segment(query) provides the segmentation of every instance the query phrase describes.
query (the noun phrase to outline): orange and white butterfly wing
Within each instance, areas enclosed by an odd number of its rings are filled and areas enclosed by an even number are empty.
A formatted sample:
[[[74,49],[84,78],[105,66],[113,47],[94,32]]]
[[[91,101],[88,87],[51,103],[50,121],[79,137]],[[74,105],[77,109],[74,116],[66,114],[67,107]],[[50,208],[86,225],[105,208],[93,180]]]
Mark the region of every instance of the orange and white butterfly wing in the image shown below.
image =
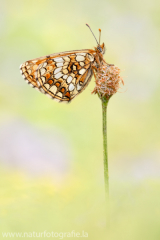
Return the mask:
[[[73,99],[76,95],[83,91],[90,81],[93,74],[92,66],[95,60],[94,57],[94,50],[77,50],[75,51],[65,52],[54,54],[36,59],[30,60],[21,65],[20,67],[22,75],[28,83],[42,92],[48,95],[52,98],[59,101],[69,101]]]

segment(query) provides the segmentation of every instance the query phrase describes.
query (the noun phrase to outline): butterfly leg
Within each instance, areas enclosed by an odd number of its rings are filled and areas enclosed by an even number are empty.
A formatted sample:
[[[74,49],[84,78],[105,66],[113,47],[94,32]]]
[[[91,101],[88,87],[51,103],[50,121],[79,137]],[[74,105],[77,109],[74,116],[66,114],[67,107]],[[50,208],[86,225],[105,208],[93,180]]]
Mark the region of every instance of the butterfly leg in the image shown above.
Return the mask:
[[[98,68],[93,65],[92,68],[93,70],[98,71]]]
[[[92,66],[93,73],[96,81],[97,81],[97,77],[95,73],[95,71],[97,71],[99,69],[94,66]]]

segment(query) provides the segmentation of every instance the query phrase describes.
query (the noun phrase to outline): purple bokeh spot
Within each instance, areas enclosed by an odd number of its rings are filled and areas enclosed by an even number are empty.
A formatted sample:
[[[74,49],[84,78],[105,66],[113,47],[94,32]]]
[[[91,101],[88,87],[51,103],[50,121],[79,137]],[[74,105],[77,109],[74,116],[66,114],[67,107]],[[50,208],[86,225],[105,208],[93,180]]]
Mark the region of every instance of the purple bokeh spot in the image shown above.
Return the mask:
[[[19,170],[25,171],[26,173],[34,175],[44,175],[48,174],[54,177],[58,178],[62,176],[68,172],[70,168],[71,160],[71,148],[68,140],[61,132],[56,129],[52,128],[46,128],[44,129],[36,127],[23,120],[20,119],[1,123],[0,130],[0,162],[5,166]]]

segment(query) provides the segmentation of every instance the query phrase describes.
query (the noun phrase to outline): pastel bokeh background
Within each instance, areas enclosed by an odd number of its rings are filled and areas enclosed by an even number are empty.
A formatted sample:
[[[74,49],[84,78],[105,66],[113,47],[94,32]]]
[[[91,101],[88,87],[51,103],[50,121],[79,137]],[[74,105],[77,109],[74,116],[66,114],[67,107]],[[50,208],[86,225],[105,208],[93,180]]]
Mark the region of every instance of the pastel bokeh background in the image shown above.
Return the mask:
[[[84,92],[82,93],[69,104],[59,104],[51,100],[44,95],[36,91],[26,84],[19,72],[19,65],[27,60],[53,53],[77,49],[92,49],[96,43],[85,23],[89,23],[98,38],[98,28],[102,29],[102,40],[106,45],[107,50],[105,56],[106,61],[114,64],[121,68],[121,73],[125,82],[124,88],[111,99],[108,108],[108,147],[109,155],[111,222],[111,240],[141,240],[160,239],[160,106],[160,73],[159,69],[160,59],[160,5],[158,0],[134,1],[102,0],[98,1],[50,0],[28,1],[20,0],[0,0],[0,232],[44,232],[70,232],[74,230],[81,233],[83,230],[88,233],[88,240],[108,239],[105,227],[102,134],[101,103],[97,96],[90,94],[94,87],[94,77]]]

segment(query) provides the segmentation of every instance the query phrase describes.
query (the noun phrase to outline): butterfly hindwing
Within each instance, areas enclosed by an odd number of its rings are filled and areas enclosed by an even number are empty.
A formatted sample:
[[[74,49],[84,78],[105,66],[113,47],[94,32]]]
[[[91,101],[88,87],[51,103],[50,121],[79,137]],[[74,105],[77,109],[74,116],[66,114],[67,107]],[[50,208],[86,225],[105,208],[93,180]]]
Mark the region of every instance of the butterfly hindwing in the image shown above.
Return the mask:
[[[39,58],[32,60],[28,61],[21,65],[22,74],[26,81],[34,87],[53,98],[59,101],[69,101],[73,99],[76,95],[83,91],[88,84],[93,74],[92,68],[92,64],[94,61],[94,55],[92,54],[92,50],[83,50],[79,51],[64,52],[56,54],[52,54],[48,56]]]

